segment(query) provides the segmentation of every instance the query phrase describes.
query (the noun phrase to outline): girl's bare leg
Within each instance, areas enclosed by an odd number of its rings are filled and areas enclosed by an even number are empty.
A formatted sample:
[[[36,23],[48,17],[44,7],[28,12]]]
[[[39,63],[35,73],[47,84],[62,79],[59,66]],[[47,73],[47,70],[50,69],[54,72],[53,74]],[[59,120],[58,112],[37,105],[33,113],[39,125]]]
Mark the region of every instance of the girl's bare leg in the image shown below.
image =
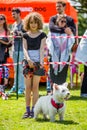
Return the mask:
[[[34,75],[33,78],[33,87],[32,85],[33,98],[32,106],[34,106],[37,100],[38,100],[39,94],[39,88],[40,76]]]
[[[28,76],[25,78],[25,87],[26,85],[25,90],[25,96],[26,106],[30,106],[31,98],[31,91],[32,83],[31,85],[32,79],[32,78]]]

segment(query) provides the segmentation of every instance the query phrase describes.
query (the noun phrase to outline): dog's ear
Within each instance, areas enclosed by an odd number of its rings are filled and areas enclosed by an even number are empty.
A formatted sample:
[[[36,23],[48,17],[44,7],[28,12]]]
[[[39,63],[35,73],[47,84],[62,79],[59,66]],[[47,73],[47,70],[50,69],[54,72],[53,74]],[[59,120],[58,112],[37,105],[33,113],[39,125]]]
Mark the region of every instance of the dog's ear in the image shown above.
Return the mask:
[[[63,84],[66,88],[68,85],[68,83],[66,82]]]
[[[53,90],[58,90],[59,88],[57,84],[55,82],[53,85]]]

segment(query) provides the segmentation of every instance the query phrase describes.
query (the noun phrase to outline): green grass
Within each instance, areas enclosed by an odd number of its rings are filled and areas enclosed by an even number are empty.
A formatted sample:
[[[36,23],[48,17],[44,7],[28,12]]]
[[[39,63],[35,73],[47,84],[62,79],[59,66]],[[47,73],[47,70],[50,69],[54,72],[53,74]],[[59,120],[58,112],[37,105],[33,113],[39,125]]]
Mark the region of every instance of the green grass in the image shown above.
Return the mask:
[[[16,96],[15,94],[11,96],[8,100],[2,100],[2,98],[0,98],[0,130],[87,130],[87,99],[85,98],[81,98],[80,95],[80,89],[72,89],[74,90],[70,90],[71,94],[70,100],[66,101],[66,105],[65,120],[61,122],[58,120],[58,116],[56,116],[56,122],[52,123],[48,121],[50,120],[45,121],[41,115],[40,116],[38,120],[36,121],[33,119],[23,119],[21,118],[25,111],[25,100],[24,96],[20,96],[18,100],[17,101]],[[46,93],[45,87],[41,86],[40,89],[40,96],[43,95],[47,94]]]

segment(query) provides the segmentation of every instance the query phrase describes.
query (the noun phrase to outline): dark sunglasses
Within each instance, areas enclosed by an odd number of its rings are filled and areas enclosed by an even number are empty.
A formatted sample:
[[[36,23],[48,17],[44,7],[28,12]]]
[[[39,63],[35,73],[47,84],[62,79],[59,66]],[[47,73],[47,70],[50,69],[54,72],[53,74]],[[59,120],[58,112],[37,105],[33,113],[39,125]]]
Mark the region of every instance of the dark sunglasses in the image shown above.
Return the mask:
[[[4,20],[4,18],[0,18],[0,20]]]
[[[66,23],[66,21],[65,20],[61,20],[61,23]]]
[[[61,8],[63,6],[61,5],[56,5],[56,7]]]

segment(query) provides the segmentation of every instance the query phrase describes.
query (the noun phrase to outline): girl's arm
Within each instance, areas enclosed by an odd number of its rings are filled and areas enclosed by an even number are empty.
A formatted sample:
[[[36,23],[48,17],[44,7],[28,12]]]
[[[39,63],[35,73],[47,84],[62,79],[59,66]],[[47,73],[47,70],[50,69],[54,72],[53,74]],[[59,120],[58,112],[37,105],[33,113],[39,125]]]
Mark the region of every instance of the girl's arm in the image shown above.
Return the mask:
[[[31,59],[30,58],[28,54],[27,47],[26,39],[23,38],[23,46],[24,56],[27,61]]]
[[[1,39],[0,38],[0,43],[7,45],[8,45],[9,41],[8,42],[4,41]]]
[[[46,37],[41,40],[40,53],[40,63],[43,67],[44,61],[44,56],[45,52],[44,54],[45,50],[46,42]]]
[[[25,58],[28,62],[30,68],[31,68],[35,67],[33,65],[33,61],[30,59],[27,49],[28,51],[27,47],[27,43],[26,39],[23,38],[23,46],[24,56]]]

